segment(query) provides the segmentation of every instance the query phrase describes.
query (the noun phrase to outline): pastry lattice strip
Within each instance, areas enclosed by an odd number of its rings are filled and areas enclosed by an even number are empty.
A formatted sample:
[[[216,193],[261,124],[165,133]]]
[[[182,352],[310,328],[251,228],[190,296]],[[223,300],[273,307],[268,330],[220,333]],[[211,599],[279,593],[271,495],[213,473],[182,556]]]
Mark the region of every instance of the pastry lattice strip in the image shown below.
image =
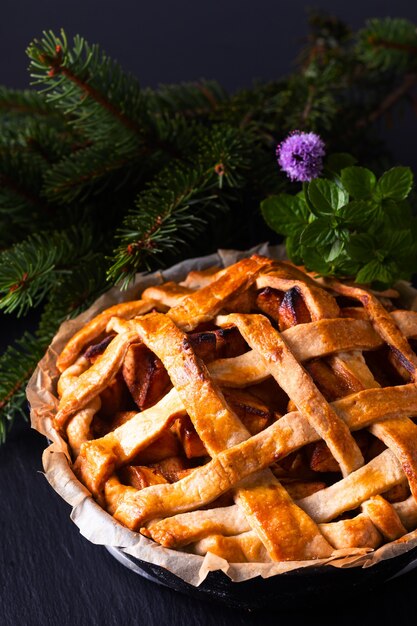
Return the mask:
[[[154,308],[155,304],[151,299],[125,302],[118,304],[108,308],[96,317],[73,336],[66,345],[57,360],[57,367],[62,372],[72,365],[79,355],[83,348],[97,338],[105,329],[110,319],[116,315],[128,319],[147,312]]]
[[[393,482],[392,483],[392,484],[396,484],[396,480],[397,481],[402,479],[402,473],[399,473],[397,470],[397,474],[396,474]],[[378,493],[381,489],[381,485],[377,485],[376,493]],[[386,486],[391,486],[391,484],[389,481]],[[347,507],[351,509],[351,505]],[[398,471],[398,466],[396,468]],[[181,497],[182,501],[184,500]],[[373,466],[372,469],[374,469]],[[166,513],[166,511],[163,512]],[[385,473],[386,476],[386,471]],[[344,486],[343,489],[345,488]],[[160,510],[159,513],[161,512]],[[386,470],[386,466],[385,469]]]
[[[393,319],[374,295],[358,288],[354,288],[332,281],[331,284],[336,291],[350,297],[358,299],[363,305],[375,329],[388,344],[398,359],[401,368],[405,368],[415,381],[417,360],[404,335]],[[383,441],[396,455],[406,472],[412,494],[416,497],[417,493],[416,484],[417,461],[415,451],[417,447],[417,426],[409,419],[405,417],[396,420],[391,419],[372,425],[369,430]],[[372,374],[360,354],[346,353],[332,358],[333,364],[339,365],[355,378],[355,389],[371,387],[379,387]],[[369,512],[377,508],[374,502],[364,508]],[[258,283],[263,280],[268,283],[268,276],[258,279]],[[392,534],[398,534],[401,524],[397,523],[397,529]],[[385,503],[385,510],[390,507],[389,503]],[[391,510],[391,516],[395,517],[395,513]],[[373,499],[379,502],[384,500],[380,498],[379,500]],[[319,314],[319,318],[325,316]],[[385,516],[389,517],[387,511]]]
[[[396,414],[397,416],[404,415],[411,411],[416,411],[416,388],[412,385],[408,386],[382,390],[374,390],[360,394],[362,401],[358,406],[358,396],[350,397],[337,403],[340,411],[346,410],[345,405],[352,404],[357,413],[351,420],[351,427],[364,427],[368,422],[360,421],[365,415],[369,421],[380,418],[380,406],[384,407],[385,416]],[[395,463],[395,459],[390,455],[391,459],[394,463],[394,467],[397,471],[392,480],[386,473],[384,477],[385,483],[377,486],[376,493],[390,486],[403,478],[403,474],[398,463]],[[285,427],[285,417],[270,428],[271,431],[279,431]],[[302,435],[297,445],[303,445],[306,441],[305,437],[306,425],[300,429]],[[251,459],[253,450],[240,450],[240,458],[247,456]],[[265,464],[269,464],[277,456],[278,452],[274,450]],[[263,440],[263,448],[265,451],[266,430],[257,437]],[[186,491],[190,494],[191,501],[195,499],[195,494],[190,493],[190,485],[187,485]],[[356,503],[348,500],[346,508],[351,508]],[[258,442],[253,439],[249,443],[256,447]],[[374,471],[374,464],[369,468],[371,476]],[[275,432],[271,442],[277,442]],[[290,423],[293,428],[295,420],[291,418]],[[243,474],[236,476],[236,481],[242,478]],[[193,478],[198,480],[199,488],[202,482],[195,476]],[[229,450],[227,454],[232,455],[234,451]],[[344,484],[340,491],[346,490]],[[218,472],[214,471],[213,479]],[[366,398],[370,402],[367,407]],[[355,417],[359,420],[355,425]],[[371,409],[376,407],[376,413]],[[383,462],[382,468],[387,468]],[[210,476],[207,481],[211,483]],[[315,437],[314,431],[311,438]],[[371,491],[366,495],[372,495]],[[343,508],[338,511],[343,512]]]
[[[137,494],[136,499],[135,519],[138,525],[154,518],[167,516],[208,504],[245,478],[271,464],[307,444],[321,440],[316,431],[301,414],[294,412],[286,415],[258,434],[229,449],[223,451],[208,463],[198,468],[181,480],[172,484],[153,487]],[[361,429],[380,419],[382,404],[386,415],[396,418],[413,413],[417,414],[417,389],[413,384],[387,389],[372,389],[363,391],[332,403],[333,408],[352,430]],[[344,479],[344,481],[352,481],[352,476],[359,474],[360,479],[366,478],[366,498],[386,490],[402,481],[405,476],[400,463],[389,449],[382,458],[379,469],[382,483],[375,489],[372,484],[375,462],[366,465]],[[349,491],[344,496],[342,507],[335,511],[335,515],[357,506],[356,496],[351,500],[352,495]],[[392,466],[392,472],[384,476],[384,462]],[[339,481],[340,491],[344,491],[346,482]]]
[[[169,317],[161,314],[154,313],[133,322],[141,339],[163,362],[174,385],[200,437],[210,454],[217,455],[222,451],[250,438],[250,434],[227,404],[222,393],[213,382],[204,364],[197,359],[184,333],[180,331]],[[237,491],[237,499],[273,558],[278,559],[300,558],[300,554],[318,554],[325,556],[331,554],[331,548],[320,534],[313,521],[307,516],[292,501],[284,488],[268,469],[264,470],[248,477],[245,483]],[[114,513],[115,517],[137,530],[136,496],[129,496],[126,500],[122,500]],[[291,520],[287,533],[287,539],[284,543],[279,536],[283,519]],[[279,522],[273,513],[278,507],[281,512],[281,518]]]
[[[131,460],[134,456],[158,437],[174,418],[185,411],[174,388],[169,394],[154,406],[137,415],[129,421],[104,437],[90,442],[85,448],[85,456],[94,456],[96,463],[90,465],[86,478],[90,489],[95,493],[102,487],[105,480],[119,466]],[[300,361],[322,356],[350,348],[353,340],[370,349],[378,347],[381,343],[369,323],[359,320],[351,320],[351,326],[346,318],[320,321],[293,327],[283,332],[282,336]],[[238,357],[214,361],[207,365],[211,377],[219,384],[233,387],[246,386],[267,378],[269,374],[267,365],[259,359],[253,350]],[[133,331],[133,325],[114,317],[108,328],[122,332]],[[115,349],[114,356],[115,366],[107,369],[105,384],[109,384],[116,370],[118,353]],[[95,390],[94,377],[89,383],[83,386],[87,398]],[[282,451],[281,457],[297,448],[293,447]],[[417,319],[414,330],[408,326],[410,333],[417,332]],[[84,400],[80,400],[75,409],[81,409]],[[106,350],[110,353],[113,349],[111,344]],[[393,401],[398,401],[396,394]]]
[[[179,548],[196,542],[208,536],[217,535],[232,537],[250,531],[251,527],[241,509],[237,505],[180,514],[149,524],[146,531],[149,536],[166,547]],[[390,524],[386,524],[386,515],[383,522],[378,522],[381,531],[392,540],[405,533],[407,528],[412,528],[415,523],[417,512],[417,506],[413,497],[402,503],[391,505],[384,500],[387,505],[394,510],[394,521],[390,518]],[[342,529],[345,534],[352,529],[357,538],[356,516],[353,520],[349,519],[338,522],[319,524],[320,531],[325,533],[326,538],[337,548],[346,547],[346,537],[338,542],[338,536]],[[376,508],[381,505],[382,498],[377,496],[364,502],[365,511],[372,515],[372,519],[367,515],[361,514],[360,530],[364,533],[364,545],[368,545],[369,535],[373,533],[373,528],[375,524],[372,520],[378,521]]]
[[[308,282],[306,286],[298,280],[298,276],[294,278],[294,273],[292,272],[292,268],[288,268],[288,266],[281,267],[277,269],[277,264],[265,264],[271,276],[263,276],[261,270],[255,268],[252,274],[252,280],[257,274],[257,286],[262,286],[266,284],[271,284],[271,277],[274,281],[274,286],[278,288],[284,289],[284,287],[291,289],[297,288],[301,290],[306,301],[309,301],[310,306],[311,318],[317,320],[317,322],[312,322],[306,325],[304,324],[298,327],[296,326],[287,330],[292,331],[295,338],[300,331],[294,332],[297,328],[300,329],[304,326],[309,326],[313,327],[314,324],[323,326],[324,322],[334,322],[335,325],[343,320],[337,319],[333,320],[321,319],[327,315],[330,318],[336,314],[335,312],[337,308],[333,304],[333,309],[325,304],[323,308],[321,305],[321,300],[329,300],[331,297],[325,292],[312,285],[312,281]],[[187,301],[185,307],[183,303],[179,305],[170,311],[170,317],[177,320],[177,322],[181,324],[181,316],[184,312],[184,311],[188,306],[188,310],[192,309],[191,302],[194,307],[194,310],[198,312],[200,322],[202,319],[206,320],[214,315],[220,310],[218,303],[221,299],[220,297],[212,298],[209,304],[211,306],[205,307],[204,304],[204,300],[201,299],[201,289],[200,291],[200,302],[196,297],[197,305],[200,305],[196,307],[196,302],[193,302],[193,295],[185,296],[182,302]],[[92,399],[88,392],[84,394],[78,394],[75,400],[72,398],[73,401],[68,412],[69,401],[70,397],[65,398],[62,408],[64,411],[67,410],[67,416],[78,409],[82,408],[82,405]],[[365,345],[353,345],[352,348],[369,349],[374,348],[381,344],[381,340],[378,336],[370,327],[369,323],[365,322],[367,338],[364,338]],[[198,478],[198,474],[203,472],[204,468],[214,469],[212,463],[217,460],[213,458],[213,461],[210,461],[207,466],[204,466],[195,470],[189,477],[172,485],[162,485],[157,487],[156,489],[167,488],[167,494],[170,487],[171,491],[171,496],[174,492],[176,487],[178,491],[181,483],[190,479],[193,475],[195,479]],[[233,374],[237,379],[236,372],[242,371],[242,363],[248,371],[248,363],[252,357],[247,355],[253,355],[253,353],[248,353],[239,357],[234,358],[236,359],[231,359],[225,360],[230,362],[234,361],[234,366],[238,365],[234,372],[229,379],[233,387]],[[227,373],[230,372],[230,368],[227,367],[227,363],[223,362],[218,362],[210,365],[210,370],[214,377],[221,381],[221,376],[217,375],[217,377],[215,372],[216,366],[221,369],[223,366],[223,372],[224,378],[227,378]],[[230,454],[232,459],[233,453],[241,453],[241,450],[238,450],[240,446],[250,443],[255,438],[251,438],[246,440],[241,443],[239,443],[231,448],[226,449],[224,452],[220,452],[219,456],[223,463],[225,462],[221,456],[223,454]],[[152,498],[152,489],[156,494],[156,490],[152,487],[150,487],[137,494],[133,497],[140,500],[141,495],[145,498]],[[407,319],[408,329],[408,334],[415,334],[415,328],[412,322],[410,322],[407,315],[400,315],[401,312],[395,312],[398,317],[403,317],[403,322]],[[318,294],[321,291],[326,294],[326,297],[318,298],[319,302],[317,305],[317,298],[314,297],[315,290],[318,290]],[[255,482],[255,485],[250,488],[248,492],[256,492],[257,487],[258,489],[262,485],[256,484],[256,480],[253,476],[251,480]],[[400,476],[399,481],[401,481],[404,479],[404,475],[402,472],[401,466],[397,462],[397,469]],[[276,425],[284,426],[284,424],[279,424],[289,416],[287,416],[286,416],[280,420],[273,425],[273,427],[278,426]],[[396,416],[401,415],[405,413],[400,410],[392,413]],[[239,290],[239,287],[233,291],[233,296],[235,296]],[[395,465],[396,457],[392,456],[392,460],[394,467]],[[256,530],[262,534],[262,528],[257,527]],[[344,349],[348,349],[352,346],[347,345],[342,348]],[[304,438],[304,440],[300,445],[305,445],[307,442]],[[223,278],[227,272],[222,272],[221,278]],[[132,491],[133,490],[129,489],[129,494],[132,498]],[[365,327],[362,327],[363,335],[365,335]],[[306,426],[308,431],[309,424],[303,424],[303,426]],[[266,463],[265,467],[270,464],[274,460]],[[289,427],[292,428],[293,424],[291,417],[291,423]],[[374,391],[378,391],[382,392],[387,390],[371,390]],[[224,293],[220,295],[224,300]],[[412,363],[412,359],[408,359],[408,362]],[[290,412],[289,417],[298,414],[291,414]],[[187,485],[182,485],[183,488],[187,488]],[[362,320],[355,320],[355,322],[364,321]],[[240,359],[241,363],[235,363]],[[261,463],[259,467],[265,466]],[[348,480],[349,476],[344,479],[344,480]],[[248,281],[247,281],[244,281],[246,286]],[[131,333],[132,329],[133,324],[130,328]],[[327,343],[322,340],[322,344]],[[333,352],[330,348],[328,352]],[[408,394],[408,390],[403,392]],[[262,431],[261,435],[267,431]],[[259,443],[256,439],[254,443]],[[252,467],[252,471],[257,471]],[[402,388],[409,387],[405,385]],[[316,438],[317,440],[317,433],[315,433]],[[275,273],[275,277],[271,275]],[[405,322],[402,326],[406,326]],[[392,388],[392,392],[396,388]],[[93,446],[95,442],[91,442]],[[389,450],[387,452],[392,455]],[[336,522],[336,524],[340,524],[340,522]],[[247,363],[244,363],[246,358]],[[88,377],[85,377],[85,382]],[[368,423],[364,422],[365,426]],[[265,374],[265,367],[264,369],[264,376]],[[220,294],[217,292],[217,296]],[[301,341],[300,345],[301,347],[302,343]],[[301,357],[300,360],[304,360]],[[266,372],[266,376],[269,374]],[[78,407],[76,406],[78,401]],[[376,425],[377,428],[380,425]],[[267,435],[265,439],[268,439]],[[366,468],[360,468],[364,470]],[[367,508],[371,508],[369,505]],[[289,331],[284,331],[284,333]],[[373,343],[373,345],[368,345]],[[388,405],[390,403],[388,400]],[[97,446],[99,443],[97,441]],[[298,357],[301,355],[297,355]],[[205,470],[207,473],[207,469]],[[256,522],[254,525],[256,526]],[[253,531],[249,531],[253,533]],[[261,282],[266,281],[268,282]],[[230,279],[229,282],[230,285]],[[321,334],[317,333],[319,335]]]

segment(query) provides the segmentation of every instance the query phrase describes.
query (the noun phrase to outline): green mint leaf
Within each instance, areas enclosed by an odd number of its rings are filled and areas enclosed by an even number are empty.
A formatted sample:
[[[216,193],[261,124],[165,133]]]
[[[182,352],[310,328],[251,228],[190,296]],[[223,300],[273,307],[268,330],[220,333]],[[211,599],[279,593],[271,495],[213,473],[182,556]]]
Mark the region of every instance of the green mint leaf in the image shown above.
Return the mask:
[[[362,263],[368,263],[374,256],[375,242],[372,236],[367,233],[359,233],[351,236],[350,240],[346,244],[345,248],[348,255],[352,260]]]
[[[264,218],[269,227],[278,233],[288,236],[292,235],[299,231],[308,223],[309,213],[308,208],[304,200],[299,196],[294,197],[288,194],[281,194],[276,196],[272,196],[262,201],[261,206],[261,211]]]
[[[334,153],[329,156],[325,162],[325,168],[329,171],[334,174],[340,174],[341,170],[355,164],[356,160],[353,156],[347,153]]]
[[[355,227],[366,227],[375,217],[375,207],[369,202],[362,200],[353,200],[341,208],[338,213],[344,225]]]
[[[301,254],[305,265],[307,269],[312,270],[322,275],[328,275],[331,269],[330,263],[327,263],[321,251],[314,247],[304,247],[304,245],[301,249]]]
[[[413,243],[412,247],[417,249],[417,217],[412,217],[409,222],[409,228],[412,237]],[[417,270],[417,266],[413,268],[413,269],[414,274]]]
[[[327,255],[326,256],[325,260],[330,263],[334,263],[338,258],[343,251],[344,249],[344,242],[339,239],[337,239],[332,245]]]
[[[355,282],[364,284],[365,283],[369,283],[376,282],[381,283],[384,285],[392,284],[393,276],[392,270],[389,265],[382,263],[377,259],[373,259],[364,266],[358,273],[355,279]]]
[[[332,215],[350,200],[349,199],[347,192],[339,187],[336,183],[328,180],[317,178],[319,179],[313,179],[308,185],[308,197],[314,209],[315,214],[318,216]]]
[[[382,201],[382,206],[384,213],[384,220],[387,230],[400,230],[409,228],[412,217],[411,208],[407,200],[397,201],[390,199],[386,199]]]
[[[407,252],[407,255],[404,255],[395,259],[398,265],[398,278],[403,278],[408,281],[412,275],[416,273],[417,261],[417,241],[413,240],[413,242]]]
[[[301,234],[300,241],[303,246],[315,246],[330,243],[334,240],[335,236],[334,232],[331,228],[326,220],[321,218],[317,218],[305,227]]]
[[[332,267],[337,275],[346,276],[354,276],[358,272],[361,267],[360,263],[351,259],[347,253],[345,248],[339,255],[332,263]]]
[[[341,180],[344,187],[347,191],[354,199],[359,200],[370,197],[376,185],[376,178],[372,171],[366,168],[357,166],[345,167],[341,172]]]
[[[383,199],[404,200],[410,192],[413,184],[413,175],[411,169],[408,167],[403,167],[397,166],[385,172],[378,181],[375,190],[375,194],[378,199]]]
[[[299,265],[303,265],[303,258],[301,252],[300,240],[299,236],[288,236],[285,241],[286,245],[286,249],[288,257],[294,264]]]
[[[387,253],[392,255],[397,258],[408,257],[409,251],[413,244],[413,238],[410,228],[396,231],[387,230],[383,232],[383,239]]]

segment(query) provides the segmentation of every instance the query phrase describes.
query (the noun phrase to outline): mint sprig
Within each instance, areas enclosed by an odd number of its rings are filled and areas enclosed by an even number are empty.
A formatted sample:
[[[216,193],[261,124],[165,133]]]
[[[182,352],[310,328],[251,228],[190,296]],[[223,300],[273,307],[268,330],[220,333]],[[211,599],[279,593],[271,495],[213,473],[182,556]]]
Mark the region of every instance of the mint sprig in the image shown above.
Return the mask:
[[[287,255],[294,263],[301,264],[323,276],[352,277],[359,283],[369,283],[378,288],[385,288],[401,278],[408,279],[417,269],[417,218],[413,216],[410,205],[407,200],[413,185],[413,175],[409,167],[395,167],[387,171],[378,179],[370,169],[351,164],[347,155],[331,155],[326,168],[329,178],[317,178],[303,185],[303,190],[296,195],[282,194],[265,199],[260,206],[266,223],[275,231],[286,236]],[[337,164],[343,166],[337,170]]]

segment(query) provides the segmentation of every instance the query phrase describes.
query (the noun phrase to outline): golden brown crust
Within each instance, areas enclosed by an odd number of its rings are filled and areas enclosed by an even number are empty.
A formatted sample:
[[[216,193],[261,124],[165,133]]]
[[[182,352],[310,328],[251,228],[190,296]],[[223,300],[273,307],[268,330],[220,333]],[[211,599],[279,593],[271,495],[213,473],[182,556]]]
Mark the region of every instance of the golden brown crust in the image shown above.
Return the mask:
[[[209,453],[214,455],[250,437],[250,433],[243,425],[235,413],[231,410],[219,388],[213,383],[205,366],[196,356],[185,334],[178,329],[172,320],[162,314],[154,313],[133,321],[141,339],[161,360],[165,366],[173,384],[182,400],[196,430]],[[264,472],[260,484],[238,490],[237,500],[244,509],[252,526],[262,538],[263,542],[272,558],[276,560],[294,558],[302,558],[310,553],[310,542],[314,543],[315,549],[322,554],[330,554],[329,547],[324,540],[320,541],[320,535],[316,526],[293,502],[285,490],[270,472]],[[278,508],[281,512],[279,523],[271,513]],[[123,515],[120,506],[114,515]],[[285,519],[287,523],[285,535],[282,531]],[[293,528],[293,536],[290,536],[289,528]]]
[[[204,538],[197,542],[194,547],[194,553],[203,555],[210,552],[232,563],[263,562],[270,562],[271,560],[265,547],[252,530],[239,535],[230,537],[226,537],[222,535],[211,535]]]
[[[179,329],[169,317],[158,313],[153,313],[138,319],[133,322],[140,338],[161,360],[165,367],[171,380],[187,411],[196,430],[209,453],[214,454],[247,438],[250,434],[227,404],[221,391],[212,380],[205,365],[196,355],[185,333]]]
[[[79,357],[76,361],[63,372],[59,378],[57,386],[58,396],[61,397],[66,393],[68,393],[71,387],[76,384],[79,376],[88,369],[90,365],[89,360],[84,357]]]
[[[377,495],[364,502],[361,507],[363,511],[371,520],[374,525],[383,536],[392,541],[402,536],[407,532],[398,515],[394,507],[381,496]]]
[[[179,416],[185,414],[185,410],[181,401],[175,390],[171,390],[159,403],[140,413],[135,414],[132,418],[105,436],[83,444],[75,466],[76,470],[83,481],[95,495],[99,495],[105,481],[117,467],[132,460],[140,451],[145,449],[157,439],[164,431]]]
[[[368,315],[376,330],[390,347],[402,365],[410,374],[417,383],[417,357],[414,353],[394,320],[374,295],[363,289],[355,288],[344,285],[335,281],[328,281],[332,288],[339,293],[359,300],[367,311]]]
[[[326,522],[349,510],[354,509],[369,498],[385,491],[403,480],[404,474],[401,465],[394,455],[390,450],[386,450],[377,457],[342,480],[329,487],[297,502],[303,509],[318,522]]]
[[[387,445],[397,457],[401,464],[404,472],[408,480],[411,492],[417,501],[417,426],[407,417],[393,419],[387,419],[371,426],[370,431]]]
[[[237,491],[235,501],[241,506],[250,525],[266,549],[270,557],[275,561],[288,560],[300,560],[312,558],[324,558],[331,555],[332,548],[321,534],[314,520],[293,502],[286,490],[268,469],[258,474],[250,476]],[[274,514],[279,510],[279,515]]]
[[[334,318],[339,316],[339,308],[335,300],[325,291],[313,285],[306,283],[305,276],[298,280],[288,276],[290,274],[286,268],[284,272],[280,271],[269,272],[258,277],[256,281],[257,288],[261,289],[267,287],[285,291],[292,289],[297,290],[301,295],[310,313],[312,321],[327,318]]]
[[[88,404],[74,415],[68,423],[66,432],[70,446],[75,458],[80,454],[81,445],[92,438],[91,429],[91,423],[95,415],[101,407],[101,401],[99,397],[96,397]]]
[[[219,534],[228,536],[242,533],[250,530],[250,526],[241,508],[235,505],[231,506],[212,509],[175,515],[175,516],[150,523],[146,529],[148,535],[163,546],[171,548],[178,548],[200,540],[209,535]]]
[[[156,304],[150,301],[137,300],[137,301],[126,302],[115,305],[105,310],[93,319],[81,329],[70,339],[57,359],[57,367],[61,373],[70,366],[76,359],[84,347],[93,342],[105,329],[109,320],[115,316],[125,319],[130,319],[135,316],[145,313],[152,309]]]
[[[333,353],[350,349],[353,343],[360,349],[375,349],[383,345],[383,341],[373,330],[370,323],[362,320],[342,319],[324,319],[319,321],[292,327],[282,332],[282,337],[297,360],[303,362],[315,358],[327,356]],[[245,352],[240,356],[228,359],[220,359],[209,364],[208,368],[212,377],[221,385],[234,387],[239,386],[244,386],[263,381],[271,375],[266,363],[258,357],[256,351]],[[219,316],[216,320],[219,325],[227,324],[227,316]]]
[[[235,323],[248,343],[267,364],[269,371],[281,387],[293,401],[299,410],[328,445],[333,455],[340,465],[345,476],[363,464],[363,457],[347,426],[337,415],[326,401],[308,374],[297,361],[281,336],[272,326],[266,318],[260,315],[253,315],[231,314],[221,323]]]
[[[213,535],[231,537],[249,532],[251,528],[243,512],[237,505],[222,508],[186,513],[152,523],[143,531],[149,536],[162,545],[171,548],[179,548]],[[358,515],[353,518],[319,525],[320,531],[331,545],[337,549],[342,549],[355,547],[362,548],[376,548],[382,541],[381,535],[368,513]],[[376,523],[383,523],[386,530],[386,523],[382,515],[377,515],[376,510],[373,514]],[[253,532],[253,542],[262,547],[262,543]],[[219,550],[219,543],[215,553],[225,558],[224,553]],[[203,544],[199,544],[194,551],[201,551]],[[396,515],[400,525],[399,518],[394,509],[393,515]],[[375,499],[371,499],[365,504],[369,504]]]
[[[202,288],[208,285],[221,275],[224,270],[217,266],[213,266],[203,270],[194,270],[189,272],[185,280],[178,284],[182,286],[187,287],[193,290]]]
[[[402,523],[407,530],[410,530],[416,527],[417,523],[417,504],[413,496],[412,496],[400,502],[392,504],[394,509],[398,515]]]
[[[214,281],[186,298],[178,305],[169,311],[168,314],[178,327],[186,331],[191,331],[200,324],[210,320],[232,299],[252,284],[261,271],[273,265],[273,261],[256,255],[240,261],[224,272]]]
[[[193,509],[207,504],[234,486],[245,477],[268,466],[274,461],[286,456],[291,452],[306,444],[320,439],[318,434],[305,418],[297,412],[288,414],[257,435],[221,453],[215,458],[166,490],[148,491],[138,495],[137,506],[131,508],[133,524],[141,524],[144,520],[171,515],[180,512]],[[386,390],[378,389],[366,390],[334,402],[332,406],[353,430],[368,426],[374,421],[380,419],[380,407],[382,403],[387,415],[401,416],[410,412],[417,412],[417,388],[413,385],[408,385],[401,388],[391,388],[390,393],[390,400],[384,397]],[[380,493],[403,480],[404,476],[401,466],[389,450],[389,459],[394,465],[398,479],[393,482],[387,473],[387,486],[382,485]],[[385,478],[381,467],[381,481]],[[371,476],[373,470],[372,465],[369,471]]]
[[[76,382],[63,392],[59,405],[59,409],[55,419],[55,424],[58,429],[62,428],[70,416],[78,410],[85,407],[88,402],[99,395],[113,379],[120,368],[127,350],[132,343],[138,339],[136,333],[132,332],[123,335],[119,335],[114,338],[105,351],[90,368],[79,375]]]
[[[417,338],[417,311],[399,310],[392,311],[390,314],[393,319],[403,335],[404,335],[408,338]]]
[[[167,282],[162,285],[149,287],[143,292],[141,296],[143,300],[149,300],[154,303],[157,302],[170,308],[179,304],[184,298],[186,296],[194,292],[193,290],[185,286],[182,286],[174,282]]]
[[[411,419],[417,415],[417,359],[406,337],[417,339],[417,313],[395,309],[389,298],[397,298],[396,292],[381,294],[327,280],[317,280],[288,263],[277,262],[256,255],[221,271],[217,269],[190,274],[182,284],[170,283],[146,289],[140,301],[118,305],[100,314],[69,341],[58,361],[63,370],[58,386],[60,401],[56,424],[67,436],[77,475],[115,518],[165,546],[201,554],[211,552],[232,562],[261,562],[326,558],[340,550],[361,555],[387,541],[400,540],[417,525],[417,427]],[[334,294],[357,300],[361,306],[338,306]],[[132,411],[134,400],[141,411]]]
[[[118,478],[114,474],[106,481],[105,488],[105,496],[107,509],[112,515],[117,508],[119,500],[128,493],[134,493],[137,491],[133,487],[122,485]]]
[[[332,546],[337,549],[358,548],[376,548],[382,543],[382,538],[378,530],[367,515],[360,514],[353,518],[319,525],[320,530]]]

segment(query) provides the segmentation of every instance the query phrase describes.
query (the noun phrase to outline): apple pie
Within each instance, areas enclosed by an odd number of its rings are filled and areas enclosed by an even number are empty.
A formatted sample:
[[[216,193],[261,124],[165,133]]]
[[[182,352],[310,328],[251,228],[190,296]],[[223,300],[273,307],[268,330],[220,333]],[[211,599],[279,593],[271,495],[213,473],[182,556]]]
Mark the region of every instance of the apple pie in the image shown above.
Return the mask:
[[[388,542],[405,541],[405,535],[417,527],[417,400],[417,357],[413,350],[417,336],[417,312],[400,309],[397,291],[378,292],[330,279],[318,279],[292,264],[254,255],[226,268],[191,272],[182,283],[169,282],[145,289],[139,300],[118,304],[103,311],[73,336],[58,357],[60,401],[54,424],[68,442],[75,473],[102,507],[124,525],[166,547],[200,555],[210,552],[236,563],[321,559],[345,551],[372,550]]]

